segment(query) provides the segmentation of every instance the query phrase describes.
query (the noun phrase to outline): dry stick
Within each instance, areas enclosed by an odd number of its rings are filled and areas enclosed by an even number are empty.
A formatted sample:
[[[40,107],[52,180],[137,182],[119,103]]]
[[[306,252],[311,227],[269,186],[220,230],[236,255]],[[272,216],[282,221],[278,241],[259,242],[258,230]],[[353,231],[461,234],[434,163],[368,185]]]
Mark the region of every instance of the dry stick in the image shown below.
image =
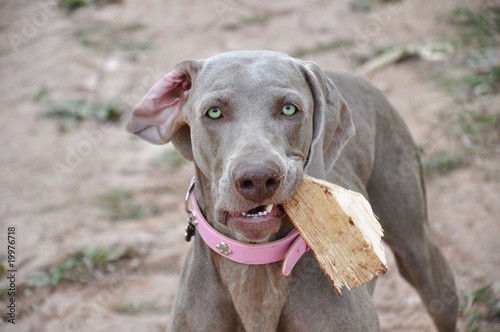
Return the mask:
[[[328,278],[338,295],[342,296],[341,289],[344,285],[349,291],[387,272],[387,264],[381,240],[383,233],[382,227],[374,215],[370,205],[362,195],[331,183],[305,175],[295,193],[282,204],[291,220],[315,256],[320,266]]]
[[[418,56],[422,59],[428,61],[442,61],[449,60],[454,55],[455,51],[454,46],[446,42],[433,42],[423,45],[417,45],[411,44],[393,49],[368,61],[357,70],[358,73],[362,75],[368,75],[382,68],[397,62],[408,57],[414,56]]]

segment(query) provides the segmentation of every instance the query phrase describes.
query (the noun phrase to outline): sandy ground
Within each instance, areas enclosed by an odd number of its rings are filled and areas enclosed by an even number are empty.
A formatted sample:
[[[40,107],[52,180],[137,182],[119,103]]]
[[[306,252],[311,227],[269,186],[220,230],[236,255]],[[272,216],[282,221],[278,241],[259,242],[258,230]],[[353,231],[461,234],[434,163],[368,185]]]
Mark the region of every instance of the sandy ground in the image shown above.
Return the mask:
[[[0,156],[0,263],[6,264],[7,227],[16,226],[17,314],[15,326],[0,320],[0,331],[165,331],[188,244],[182,239],[185,220],[183,197],[194,168],[188,162],[179,167],[160,161],[173,146],[152,146],[124,132],[124,120],[116,124],[101,124],[91,120],[62,129],[56,120],[39,116],[48,109],[44,98],[55,102],[79,98],[94,102],[113,98],[121,105],[133,107],[155,81],[179,62],[193,58],[204,58],[224,51],[244,49],[270,49],[290,53],[334,40],[352,40],[355,44],[303,56],[330,70],[354,71],[358,56],[373,53],[377,48],[435,41],[442,26],[436,17],[449,11],[456,3],[450,0],[435,2],[428,0],[391,5],[376,3],[370,13],[352,12],[347,1],[249,1],[241,0],[187,1],[161,0],[138,1],[126,0],[119,4],[85,7],[70,14],[48,1],[9,0],[0,2],[0,104],[1,151]],[[500,293],[500,203],[500,158],[498,149],[489,155],[478,157],[466,167],[429,179],[427,187],[430,222],[436,238],[452,266],[460,289],[467,291],[492,283],[495,291]],[[435,65],[415,59],[381,69],[367,77],[383,91],[405,119],[419,144],[440,146],[445,140],[438,114],[457,107],[455,98],[439,89],[426,73]],[[62,282],[53,287],[22,291],[32,272],[56,265],[69,255],[90,246],[106,247],[113,244],[132,250],[135,256],[120,261],[116,269],[98,274],[88,283]],[[435,331],[418,296],[398,274],[392,256],[388,251],[390,272],[379,280],[375,295],[382,331]],[[148,210],[140,219],[110,221],[102,197],[113,188],[123,188],[134,193],[133,201]],[[130,304],[141,310],[133,314],[121,313],[116,307]],[[1,297],[3,319],[7,299]],[[459,326],[465,331],[466,319],[461,317]],[[0,288],[9,285],[3,275]]]

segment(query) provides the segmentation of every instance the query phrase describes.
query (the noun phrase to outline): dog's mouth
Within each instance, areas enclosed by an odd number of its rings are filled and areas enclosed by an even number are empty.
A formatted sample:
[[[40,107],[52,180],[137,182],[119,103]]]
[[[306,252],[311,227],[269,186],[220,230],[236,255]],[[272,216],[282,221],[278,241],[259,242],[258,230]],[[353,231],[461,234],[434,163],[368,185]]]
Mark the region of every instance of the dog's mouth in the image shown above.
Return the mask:
[[[252,218],[261,216],[265,216],[274,212],[276,215],[277,210],[277,206],[271,204],[271,205],[257,207],[246,212],[241,212],[241,216],[248,218]]]
[[[218,222],[227,226],[243,236],[247,240],[253,242],[262,242],[267,240],[270,236],[272,234],[278,231],[281,225],[281,219],[285,213],[281,205],[274,205],[264,205],[242,212],[218,211],[217,216]]]

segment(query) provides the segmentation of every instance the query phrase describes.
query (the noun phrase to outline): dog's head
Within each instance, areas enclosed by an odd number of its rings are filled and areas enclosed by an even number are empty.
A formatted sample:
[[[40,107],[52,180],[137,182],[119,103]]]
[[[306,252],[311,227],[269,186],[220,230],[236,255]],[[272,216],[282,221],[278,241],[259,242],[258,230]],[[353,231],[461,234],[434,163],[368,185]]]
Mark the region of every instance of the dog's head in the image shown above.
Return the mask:
[[[266,51],[245,51],[224,53],[205,60],[183,62],[154,85],[133,111],[126,129],[153,144],[164,144],[171,141],[183,157],[194,162],[204,180],[205,206],[206,217],[214,227],[238,240],[255,243],[269,241],[277,232],[286,228],[289,223],[280,204],[289,197],[298,186],[304,171],[313,176],[323,178],[331,169],[343,146],[354,133],[350,112],[344,100],[334,85],[316,64],[295,59],[281,53]]]

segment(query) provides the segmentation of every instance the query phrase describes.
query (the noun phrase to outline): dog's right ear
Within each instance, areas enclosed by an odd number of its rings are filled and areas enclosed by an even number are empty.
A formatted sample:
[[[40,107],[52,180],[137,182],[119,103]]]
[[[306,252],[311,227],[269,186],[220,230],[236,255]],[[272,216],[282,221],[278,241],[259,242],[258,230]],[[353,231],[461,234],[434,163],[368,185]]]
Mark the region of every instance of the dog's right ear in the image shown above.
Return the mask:
[[[148,92],[133,110],[126,126],[126,130],[153,144],[165,144],[172,141],[182,157],[192,161],[193,157],[191,145],[190,132],[187,116],[183,112],[183,108],[190,95],[190,91],[197,73],[202,65],[200,61],[191,60],[183,62],[175,67],[172,71],[162,77]]]

